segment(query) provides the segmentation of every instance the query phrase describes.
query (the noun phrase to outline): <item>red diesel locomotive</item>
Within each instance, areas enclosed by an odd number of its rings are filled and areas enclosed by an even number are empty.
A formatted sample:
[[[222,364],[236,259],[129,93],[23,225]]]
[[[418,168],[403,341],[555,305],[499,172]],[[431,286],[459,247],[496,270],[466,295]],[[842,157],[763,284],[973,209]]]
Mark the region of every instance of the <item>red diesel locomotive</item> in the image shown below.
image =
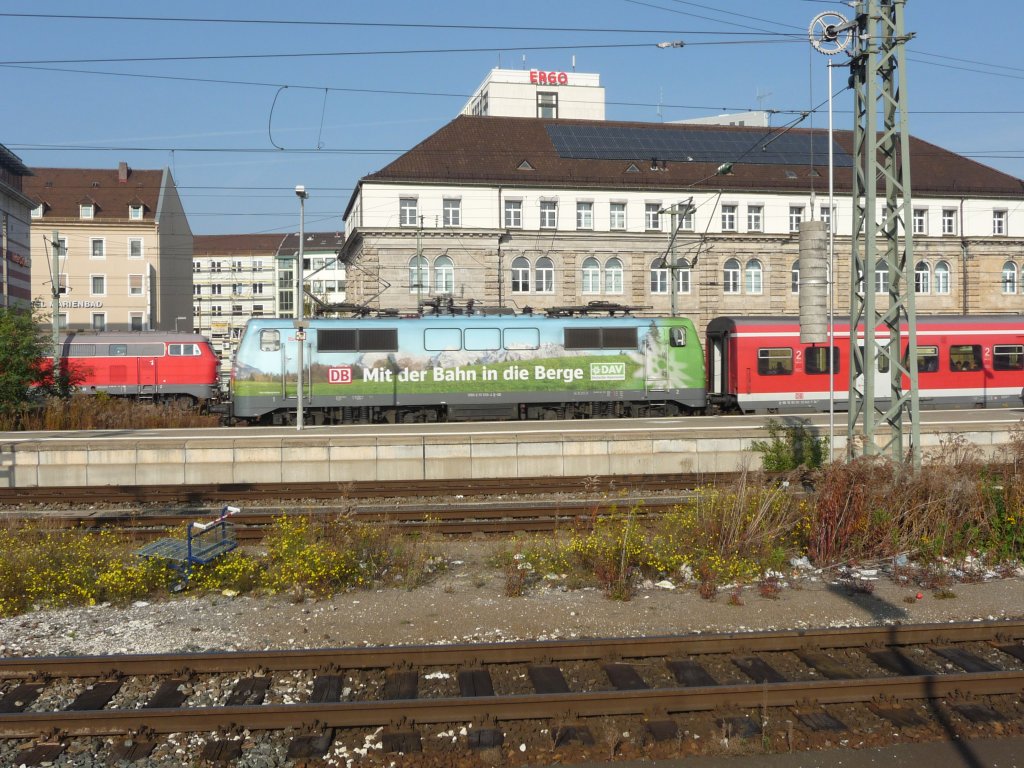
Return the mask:
[[[851,353],[848,318],[835,319],[831,377],[828,344],[801,344],[798,319],[790,317],[718,317],[709,322],[706,334],[707,389],[710,408],[747,413],[774,413],[800,411],[828,411],[831,391],[835,410],[847,410]],[[918,394],[921,408],[1020,407],[1024,376],[1024,318],[1012,316],[918,316],[917,321]],[[889,358],[879,354],[875,376],[878,397],[888,392],[885,383],[889,375]],[[888,332],[881,328],[876,335],[877,345],[891,346]],[[898,345],[901,357],[908,353],[905,330]]]
[[[70,372],[79,391],[87,393],[105,392],[111,395],[149,399],[166,402],[174,402],[183,407],[202,406],[218,398],[218,360],[207,338],[193,333],[148,331],[138,332],[83,332],[69,333],[61,338],[60,346],[61,366]]]

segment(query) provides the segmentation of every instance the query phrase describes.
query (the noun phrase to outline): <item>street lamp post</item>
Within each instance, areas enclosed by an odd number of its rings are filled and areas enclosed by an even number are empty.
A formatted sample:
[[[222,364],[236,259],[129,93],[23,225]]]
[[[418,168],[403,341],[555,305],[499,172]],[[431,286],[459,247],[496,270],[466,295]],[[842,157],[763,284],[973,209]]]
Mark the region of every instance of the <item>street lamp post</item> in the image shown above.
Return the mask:
[[[300,222],[298,251],[296,267],[296,298],[295,321],[297,348],[297,402],[296,425],[297,431],[301,431],[303,427],[303,383],[305,328],[304,313],[304,286],[303,273],[304,251],[304,203],[308,196],[304,186],[298,184],[294,190],[300,201]]]

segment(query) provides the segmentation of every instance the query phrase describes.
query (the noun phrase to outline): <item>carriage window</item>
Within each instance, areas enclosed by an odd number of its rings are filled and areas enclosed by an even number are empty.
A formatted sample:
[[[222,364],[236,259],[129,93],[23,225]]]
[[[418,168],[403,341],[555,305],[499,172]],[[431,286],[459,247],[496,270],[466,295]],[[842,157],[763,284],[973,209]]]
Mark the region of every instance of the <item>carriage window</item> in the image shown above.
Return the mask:
[[[993,370],[1024,370],[1024,345],[994,345],[993,350]]]
[[[434,328],[424,330],[424,349],[427,351],[453,351],[462,349],[461,329],[456,328]]]
[[[790,375],[793,371],[793,353],[791,348],[763,348],[758,350],[758,358],[757,369],[759,375]]]
[[[937,372],[939,365],[938,348],[935,346],[919,346],[917,349],[917,367],[919,372]]]
[[[128,344],[128,356],[135,357],[158,357],[163,356],[165,352],[165,346],[161,343],[140,343],[138,344]]]
[[[950,371],[976,371],[982,369],[982,349],[980,345],[950,345]]]
[[[398,336],[397,329],[392,328],[378,329],[371,328],[358,330],[359,338],[359,351],[387,352],[393,352],[398,351]]]
[[[259,345],[260,351],[279,351],[280,347],[280,331],[276,330],[262,330],[259,335]]]
[[[397,329],[391,328],[365,328],[361,329],[323,329],[318,332],[317,339],[317,346],[319,352],[353,352],[358,351],[391,352],[397,351],[398,347]]]
[[[96,349],[94,344],[79,344],[73,343],[68,345],[67,357],[89,357],[96,356]]]
[[[128,351],[127,344],[109,344],[109,356],[127,356]]]
[[[807,374],[825,374],[829,372],[829,361],[828,348],[824,347],[805,347],[805,369]],[[832,370],[837,373],[840,369],[839,349],[832,346]]]
[[[317,341],[318,351],[325,352],[351,352],[358,351],[358,335],[356,329],[321,329],[317,335]]]
[[[602,348],[609,349],[636,349],[638,344],[636,327],[616,327],[602,329]]]
[[[464,333],[464,344],[466,350],[477,351],[482,351],[497,350],[501,348],[501,341],[500,330],[496,328],[480,328],[476,329],[467,329]]]
[[[636,327],[613,327],[609,328],[565,328],[564,333],[564,339],[563,344],[566,349],[636,349],[638,345],[637,332]]]
[[[539,338],[539,330],[535,328],[511,328],[504,331],[503,345],[505,349],[538,349],[540,345]]]
[[[182,351],[181,349],[182,345],[178,344],[169,344],[168,347],[168,352],[170,356],[182,356]]]

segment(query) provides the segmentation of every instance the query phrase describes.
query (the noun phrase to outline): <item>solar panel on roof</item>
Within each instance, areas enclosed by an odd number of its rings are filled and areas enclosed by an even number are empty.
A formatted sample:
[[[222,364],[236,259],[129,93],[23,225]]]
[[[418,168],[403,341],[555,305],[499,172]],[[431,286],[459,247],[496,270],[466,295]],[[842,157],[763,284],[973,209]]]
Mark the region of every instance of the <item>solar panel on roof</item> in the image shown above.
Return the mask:
[[[708,129],[695,129],[684,126],[665,128],[651,128],[615,126],[553,124],[545,127],[559,157],[570,159],[603,159],[630,160],[654,158],[667,161],[720,163],[729,162],[780,165],[808,165],[814,162],[828,162],[828,136],[824,134],[790,133],[780,134]],[[838,167],[853,166],[852,158],[842,149],[833,143],[833,164]]]

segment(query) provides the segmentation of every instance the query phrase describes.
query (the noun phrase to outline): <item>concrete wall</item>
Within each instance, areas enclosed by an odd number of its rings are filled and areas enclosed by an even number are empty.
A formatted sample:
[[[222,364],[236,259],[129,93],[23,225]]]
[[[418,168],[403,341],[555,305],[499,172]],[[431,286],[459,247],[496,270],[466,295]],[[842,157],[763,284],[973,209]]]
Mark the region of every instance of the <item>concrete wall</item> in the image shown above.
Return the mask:
[[[599,476],[715,472],[760,468],[760,455],[751,450],[751,441],[766,439],[762,429],[731,429],[728,436],[706,436],[696,431],[662,432],[648,436],[571,432],[563,434],[451,435],[356,437],[320,436],[281,436],[143,439],[0,442],[0,486],[17,488],[120,485],[190,485],[214,483],[344,482],[573,476]],[[958,433],[990,457],[1009,440],[1009,426]],[[922,431],[924,456],[937,451],[948,432]],[[838,437],[835,454],[842,456],[846,439]]]

